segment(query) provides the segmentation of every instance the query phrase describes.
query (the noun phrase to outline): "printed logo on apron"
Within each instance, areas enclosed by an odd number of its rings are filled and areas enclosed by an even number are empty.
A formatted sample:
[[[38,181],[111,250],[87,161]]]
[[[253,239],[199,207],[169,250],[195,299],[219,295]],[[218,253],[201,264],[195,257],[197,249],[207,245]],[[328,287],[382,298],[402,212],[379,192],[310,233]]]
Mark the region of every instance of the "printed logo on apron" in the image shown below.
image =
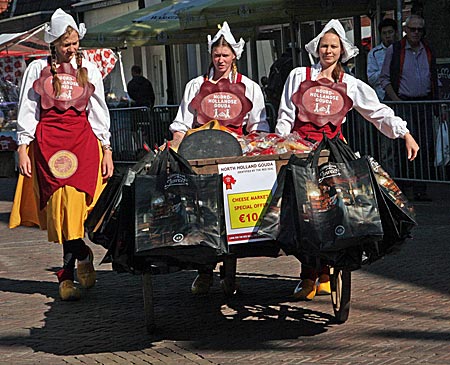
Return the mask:
[[[75,76],[69,74],[63,73],[65,74],[58,74],[58,78],[60,79],[61,83],[61,91],[60,95],[54,98],[61,101],[70,101],[79,98],[83,93],[84,89],[79,86]],[[44,89],[47,95],[53,95],[53,77],[48,77],[44,82]]]
[[[221,79],[216,84],[206,80],[202,85],[199,92],[191,102],[189,106],[197,112],[197,123],[201,125],[205,124],[212,120],[218,120],[222,126],[241,126],[245,116],[252,108],[252,103],[245,95],[245,86],[242,82],[232,83],[227,79]]]
[[[346,91],[347,89],[346,84],[341,82],[335,83],[327,79],[320,79],[316,81],[307,80],[301,83],[298,91],[292,96],[292,100],[298,111],[297,118],[304,122],[310,122],[320,127],[324,126],[325,124],[330,123],[336,126],[340,125],[346,114],[351,108],[353,104],[352,100],[348,97]]]
[[[85,111],[90,96],[94,93],[95,87],[89,82],[84,88],[79,85],[76,77],[77,71],[72,67],[70,63],[65,63],[59,66],[57,76],[61,83],[61,90],[60,95],[55,96],[53,88],[53,76],[51,73],[51,69],[48,65],[41,73],[41,77],[34,82],[33,87],[36,92],[41,96],[41,105],[43,109],[48,110],[54,107],[55,108],[61,111],[65,111],[70,108],[73,108],[78,111],[81,112]]]

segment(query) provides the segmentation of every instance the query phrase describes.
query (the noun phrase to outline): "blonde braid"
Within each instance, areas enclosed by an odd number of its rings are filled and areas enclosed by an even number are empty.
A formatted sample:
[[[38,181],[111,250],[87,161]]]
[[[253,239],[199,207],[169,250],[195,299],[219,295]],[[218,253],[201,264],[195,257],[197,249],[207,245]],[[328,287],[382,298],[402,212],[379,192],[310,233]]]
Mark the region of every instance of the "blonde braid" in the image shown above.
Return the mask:
[[[76,55],[77,73],[77,81],[79,85],[79,86],[84,87],[88,82],[88,76],[86,68],[82,68],[82,60],[83,56],[81,51],[78,51]]]
[[[54,45],[50,45],[51,57],[51,72],[53,76],[52,84],[53,86],[54,95],[57,97],[60,95],[61,91],[61,82],[57,75],[56,56],[56,49]]]
[[[236,60],[233,60],[232,67],[232,81],[233,79],[235,83],[237,79],[237,77],[238,71],[236,63]]]

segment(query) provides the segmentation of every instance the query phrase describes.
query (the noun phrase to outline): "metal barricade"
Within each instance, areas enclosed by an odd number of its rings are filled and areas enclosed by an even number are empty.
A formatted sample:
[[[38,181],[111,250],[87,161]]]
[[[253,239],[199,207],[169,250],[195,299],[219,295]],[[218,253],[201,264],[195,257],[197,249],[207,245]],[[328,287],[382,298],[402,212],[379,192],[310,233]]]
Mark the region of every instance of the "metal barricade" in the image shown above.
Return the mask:
[[[144,144],[146,144],[151,148],[161,145],[166,140],[171,138],[169,126],[175,115],[178,106],[157,106],[152,109],[145,107],[119,108],[109,110],[111,121],[111,142],[114,152],[113,156],[116,162],[130,162],[137,161],[144,152]]]
[[[441,123],[448,120],[448,112],[450,108],[450,101],[444,100],[442,101],[419,101],[385,102],[392,108],[396,114],[408,122],[407,126],[419,145],[420,149],[417,158],[411,162],[407,159],[404,140],[400,139],[393,140],[386,137],[360,115],[357,111],[353,110],[347,115],[347,122],[343,124],[343,133],[353,150],[358,151],[362,154],[368,154],[374,157],[394,179],[430,182],[450,182],[450,167],[437,163],[445,155],[443,150],[436,151],[437,133]],[[448,145],[448,134],[446,137],[440,134],[440,145]]]
[[[146,107],[113,108],[109,110],[111,119],[111,142],[114,152],[114,160],[117,162],[133,162],[138,160],[143,153],[145,143],[152,149],[156,146],[163,144],[165,140],[170,140],[172,137],[169,128],[177,113],[178,109],[178,105],[158,105],[151,109]],[[273,132],[276,123],[277,115],[276,111],[271,104],[266,104],[267,119]]]

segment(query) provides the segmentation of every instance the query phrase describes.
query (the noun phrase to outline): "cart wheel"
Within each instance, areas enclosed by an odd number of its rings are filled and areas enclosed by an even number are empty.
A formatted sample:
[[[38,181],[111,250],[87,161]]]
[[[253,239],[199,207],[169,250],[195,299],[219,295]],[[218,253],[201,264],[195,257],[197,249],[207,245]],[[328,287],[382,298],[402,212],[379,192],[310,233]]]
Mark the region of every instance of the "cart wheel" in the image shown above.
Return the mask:
[[[330,267],[330,276],[331,296],[335,319],[337,323],[344,323],[348,319],[350,307],[351,287],[351,272],[347,270],[338,270]]]

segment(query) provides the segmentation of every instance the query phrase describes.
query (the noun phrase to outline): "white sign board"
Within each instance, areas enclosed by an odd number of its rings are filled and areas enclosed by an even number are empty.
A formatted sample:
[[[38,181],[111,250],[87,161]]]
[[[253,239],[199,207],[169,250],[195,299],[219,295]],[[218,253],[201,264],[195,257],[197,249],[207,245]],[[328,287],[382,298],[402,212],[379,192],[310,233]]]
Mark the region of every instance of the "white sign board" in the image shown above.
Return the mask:
[[[271,193],[275,191],[277,180],[276,165],[275,161],[257,161],[253,162],[224,164],[218,164],[218,172],[223,174],[223,179],[224,205],[228,243],[233,244],[268,240],[269,238],[258,237],[256,233],[258,229],[257,223]]]

